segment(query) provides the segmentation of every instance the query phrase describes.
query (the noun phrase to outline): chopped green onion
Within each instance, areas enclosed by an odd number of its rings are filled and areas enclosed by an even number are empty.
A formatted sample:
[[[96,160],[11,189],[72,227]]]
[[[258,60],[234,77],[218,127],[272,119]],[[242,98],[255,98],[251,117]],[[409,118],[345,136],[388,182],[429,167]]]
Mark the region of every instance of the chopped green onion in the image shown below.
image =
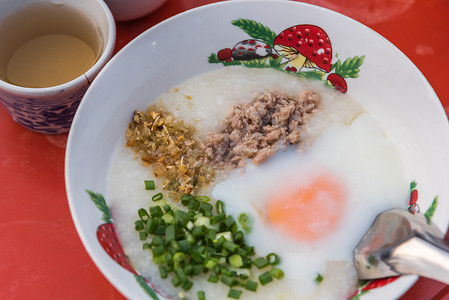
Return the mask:
[[[213,207],[211,204],[203,202],[200,206],[199,209],[200,212],[203,213],[207,211],[212,211]]]
[[[216,239],[217,235],[217,231],[213,229],[210,229],[207,234],[207,238],[212,241]]]
[[[198,298],[196,299],[201,300],[206,300],[205,292],[201,290],[197,292],[197,296]]]
[[[165,228],[165,240],[168,241],[175,240],[176,236],[176,233],[175,226],[171,224]]]
[[[198,252],[198,253],[203,254],[205,253],[206,247],[205,246],[201,246],[196,249]]]
[[[143,221],[147,221],[149,217],[148,212],[144,209],[142,208],[138,210],[138,214],[141,220]]]
[[[135,223],[135,229],[136,231],[140,231],[144,229],[145,227],[144,222],[141,220],[137,220]]]
[[[281,269],[277,268],[272,268],[274,269],[270,270],[270,274],[275,278],[278,279],[282,279],[284,277],[284,273]]]
[[[163,221],[167,224],[173,224],[174,222],[174,216],[172,214],[168,213],[164,214],[162,217]]]
[[[235,299],[239,299],[242,293],[242,291],[234,289],[231,288],[228,293],[227,297]]]
[[[222,221],[225,220],[226,216],[225,212],[220,214],[216,215],[211,218],[210,219],[210,224],[212,224],[212,225]]]
[[[178,211],[175,211],[175,224],[176,224],[181,227],[185,227],[189,220],[188,213],[184,211],[180,210],[176,210]]]
[[[264,267],[268,266],[268,262],[265,258],[261,257],[259,257],[253,261],[253,264],[259,269],[264,268]]]
[[[183,282],[183,283],[187,281],[187,277],[182,268],[179,268],[175,270],[176,275],[177,275],[181,282]]]
[[[233,238],[234,242],[238,244],[241,244],[244,240],[244,236],[242,232],[241,231],[237,231],[234,235]]]
[[[165,255],[161,255],[157,256],[153,256],[153,259],[152,259],[155,264],[160,265],[164,264],[166,262],[165,257]]]
[[[145,241],[147,238],[147,233],[143,231],[141,232],[139,232],[139,238],[141,241]]]
[[[225,225],[229,228],[235,223],[234,219],[230,214],[224,221]]]
[[[319,284],[320,283],[323,281],[323,276],[319,273],[318,273],[315,279],[315,283]]]
[[[164,225],[157,225],[156,229],[154,233],[154,235],[158,235],[161,236],[165,234],[165,230],[166,226]]]
[[[195,226],[199,226],[203,225],[208,227],[210,226],[210,222],[209,218],[201,215],[197,215],[195,219],[194,224]]]
[[[187,213],[188,219],[191,220],[195,218],[197,214],[197,212],[192,210],[189,210]]]
[[[185,261],[186,259],[186,257],[184,253],[182,252],[176,252],[173,257],[174,267],[176,269],[178,269],[180,267],[181,263]]]
[[[169,249],[171,253],[174,253],[181,252],[181,249],[177,241],[176,240],[173,240],[169,241],[168,249]]]
[[[193,272],[192,270],[191,276],[196,276],[200,274],[201,274],[203,267],[200,265],[194,265],[193,268]]]
[[[161,245],[154,247],[152,250],[153,256],[157,256],[161,255],[165,253],[165,247],[162,245]]]
[[[176,287],[180,286],[182,282],[181,281],[178,276],[174,276],[171,280],[172,285],[175,287]]]
[[[268,271],[264,273],[259,276],[259,282],[263,285],[265,285],[273,280],[273,278],[270,272],[269,273]]]
[[[237,268],[231,266],[228,268],[232,275],[235,276],[239,277],[243,279],[247,279],[247,278],[251,277],[251,273],[250,269],[245,267]]]
[[[145,188],[145,190],[155,190],[155,184],[153,180],[144,180]]]
[[[216,262],[214,259],[210,259],[203,265],[209,269],[213,269],[217,264],[217,260]]]
[[[220,214],[225,213],[225,209],[224,204],[222,201],[218,200],[217,200],[215,205],[217,214]]]
[[[165,204],[163,207],[164,211],[167,213],[171,212],[172,210],[170,205],[169,204]]]
[[[204,225],[202,225],[198,227],[193,228],[192,235],[196,238],[198,238],[204,236],[208,233],[208,228]]]
[[[191,250],[190,254],[193,260],[194,261],[198,263],[202,263],[203,262],[203,258],[201,254],[199,253],[197,249],[192,249],[192,252]]]
[[[229,256],[229,262],[232,267],[238,268],[242,266],[243,266],[243,261],[241,256],[237,254],[236,254]]]
[[[214,247],[217,249],[221,249],[223,245],[226,240],[223,236],[219,237],[217,236],[218,239],[214,240]]]
[[[181,203],[185,206],[187,207],[191,200],[195,199],[194,198],[192,195],[188,194],[183,194],[185,195],[182,195],[181,199]]]
[[[223,244],[223,248],[224,248],[228,250],[233,253],[235,252],[238,247],[239,246],[234,243],[230,241],[226,240]]]
[[[171,265],[167,262],[167,273],[170,273],[174,271],[173,262],[172,260]]]
[[[190,210],[197,211],[199,208],[201,204],[201,202],[197,200],[194,200],[194,199],[190,201],[188,205],[188,209]]]
[[[238,230],[238,226],[236,222],[235,222],[229,227],[231,232],[235,234]]]
[[[166,252],[165,255],[165,263],[167,266],[167,272],[169,272],[173,271],[173,267],[174,263],[173,260],[173,256],[170,252]]]
[[[167,268],[164,266],[159,266],[159,271],[161,278],[165,279],[165,277],[166,279],[168,275],[167,272]]]
[[[194,237],[189,231],[185,230],[184,229],[184,233],[186,237],[186,239],[189,243],[193,245],[193,243],[194,245],[196,241]]]
[[[145,227],[145,231],[150,234],[154,234],[155,230],[156,232],[157,225],[157,221],[156,221],[153,219],[149,219],[146,224]]]
[[[182,284],[182,288],[186,291],[190,290],[193,285],[193,282],[192,282],[188,280],[187,280]]]
[[[244,248],[239,248],[236,253],[243,257],[247,257],[248,256],[247,254],[247,250],[243,249]]]
[[[279,256],[274,253],[269,253],[271,254],[268,254],[266,258],[269,264],[274,266],[279,264],[280,263],[280,259]]]
[[[195,226],[193,222],[190,220],[189,220],[186,225],[186,229],[189,231],[193,230],[194,226]]]
[[[189,241],[185,239],[183,240],[178,241],[178,244],[182,252],[187,253],[191,250],[191,246],[189,242],[187,242]]]
[[[153,201],[155,202],[163,199],[163,195],[162,193],[158,193],[156,194],[152,197],[152,201]]]
[[[233,275],[231,271],[230,271],[228,267],[223,266],[222,268],[220,265],[220,273],[223,275],[231,276]],[[224,260],[219,262],[222,264],[226,263],[225,262],[225,258],[222,259]]]
[[[160,206],[158,205],[154,205],[156,206],[152,206],[148,209],[150,210],[150,214],[153,218],[160,217],[163,215],[163,212]]]
[[[245,289],[255,292],[256,292],[258,284],[258,283],[251,280],[247,280],[245,285]]]
[[[210,275],[208,279],[207,280],[207,281],[215,283],[218,282],[219,278],[218,276],[214,275]]]
[[[251,258],[248,258],[244,259],[244,266],[247,268],[251,268],[252,264],[252,262]]]
[[[233,237],[231,232],[227,231],[225,232],[221,232],[216,234],[216,238],[218,239],[222,237],[226,240],[232,242],[233,242]]]
[[[202,202],[208,202],[210,201],[210,197],[206,196],[197,196],[193,197],[197,200],[198,200]]]
[[[221,278],[221,282],[230,287],[232,287],[236,285],[238,283],[236,279],[230,276],[226,275],[222,275]]]
[[[160,237],[161,236],[157,236],[155,237],[154,237],[151,243],[152,246],[157,246],[166,244],[165,243],[165,242],[164,238]]]
[[[248,234],[252,231],[253,223],[253,219],[251,215],[244,213],[242,213],[238,216],[237,220],[240,225],[245,233]]]

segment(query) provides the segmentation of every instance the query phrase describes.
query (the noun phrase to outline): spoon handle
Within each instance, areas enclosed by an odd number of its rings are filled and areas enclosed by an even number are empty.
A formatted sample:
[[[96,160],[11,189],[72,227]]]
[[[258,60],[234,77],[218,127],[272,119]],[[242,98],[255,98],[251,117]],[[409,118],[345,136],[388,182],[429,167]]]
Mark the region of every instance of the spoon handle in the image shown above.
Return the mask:
[[[433,279],[444,283],[449,284],[449,251],[448,242],[444,240],[427,236],[416,236],[396,247],[392,252],[388,262],[385,261],[388,265],[398,273],[405,274],[414,274]]]

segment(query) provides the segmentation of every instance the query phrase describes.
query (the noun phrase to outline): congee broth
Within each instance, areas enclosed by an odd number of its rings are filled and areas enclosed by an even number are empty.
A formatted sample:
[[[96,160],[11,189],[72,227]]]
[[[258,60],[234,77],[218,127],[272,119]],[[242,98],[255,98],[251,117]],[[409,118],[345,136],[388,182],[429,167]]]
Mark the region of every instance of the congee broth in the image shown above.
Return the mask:
[[[357,286],[357,275],[352,262],[352,251],[376,215],[383,209],[405,206],[408,196],[408,178],[399,149],[376,119],[355,100],[315,81],[309,81],[277,70],[227,67],[195,76],[174,86],[155,99],[148,99],[149,107],[137,108],[116,148],[108,174],[106,195],[119,239],[128,258],[137,271],[154,284],[161,293],[171,298],[208,299],[344,299],[353,293]],[[136,223],[148,228],[151,221],[161,225],[165,229],[150,235],[146,229],[136,230]],[[150,222],[141,223],[142,207],[148,213]],[[155,189],[146,191],[144,181],[154,181]],[[176,242],[171,241],[177,236],[183,236]]]

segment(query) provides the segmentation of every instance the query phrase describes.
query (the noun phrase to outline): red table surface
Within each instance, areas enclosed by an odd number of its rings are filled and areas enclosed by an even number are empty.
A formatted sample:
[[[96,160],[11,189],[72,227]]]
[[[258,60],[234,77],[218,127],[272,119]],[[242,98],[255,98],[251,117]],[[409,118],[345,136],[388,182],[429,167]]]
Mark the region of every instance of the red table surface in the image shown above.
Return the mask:
[[[64,184],[64,159],[67,135],[43,135],[25,129],[13,121],[4,108],[0,105],[0,288],[0,299],[125,299],[105,278],[88,256],[79,238],[70,215]],[[418,66],[435,90],[445,109],[449,112],[449,60],[446,56],[449,52],[449,0],[306,0],[305,2],[328,8],[353,18],[370,27],[392,42],[400,49]],[[117,23],[117,33],[116,52],[142,32],[165,19],[186,10],[215,1],[201,0],[168,0],[161,8],[146,17],[133,21]],[[405,300],[416,299],[449,299],[449,286],[422,277],[401,299]]]

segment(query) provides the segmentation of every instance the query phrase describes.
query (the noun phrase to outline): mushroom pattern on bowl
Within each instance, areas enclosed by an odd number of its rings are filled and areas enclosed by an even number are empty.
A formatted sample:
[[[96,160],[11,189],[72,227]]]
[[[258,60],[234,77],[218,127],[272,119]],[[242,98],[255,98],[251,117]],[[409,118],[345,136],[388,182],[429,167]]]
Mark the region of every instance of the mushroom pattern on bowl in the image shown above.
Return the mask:
[[[286,69],[295,72],[299,70],[303,67],[316,68],[322,69],[328,73],[331,69],[332,53],[332,48],[330,40],[325,31],[319,27],[314,25],[295,25],[281,32],[274,41],[273,45],[276,52],[288,59],[290,66]]]
[[[208,59],[210,63],[221,63],[225,66],[232,65],[241,65],[249,67],[269,67],[297,74],[299,76],[322,80],[342,93],[346,93],[348,87],[345,78],[356,78],[365,57],[361,56],[346,59],[343,63],[338,59],[332,64],[333,52],[331,40],[325,30],[315,25],[303,24],[289,27],[277,35],[267,27],[253,20],[239,19],[232,21],[232,24],[239,27],[249,34],[252,39],[246,39],[236,43],[234,47],[221,49],[215,54],[211,54]],[[303,68],[314,69],[311,71],[302,71]]]

